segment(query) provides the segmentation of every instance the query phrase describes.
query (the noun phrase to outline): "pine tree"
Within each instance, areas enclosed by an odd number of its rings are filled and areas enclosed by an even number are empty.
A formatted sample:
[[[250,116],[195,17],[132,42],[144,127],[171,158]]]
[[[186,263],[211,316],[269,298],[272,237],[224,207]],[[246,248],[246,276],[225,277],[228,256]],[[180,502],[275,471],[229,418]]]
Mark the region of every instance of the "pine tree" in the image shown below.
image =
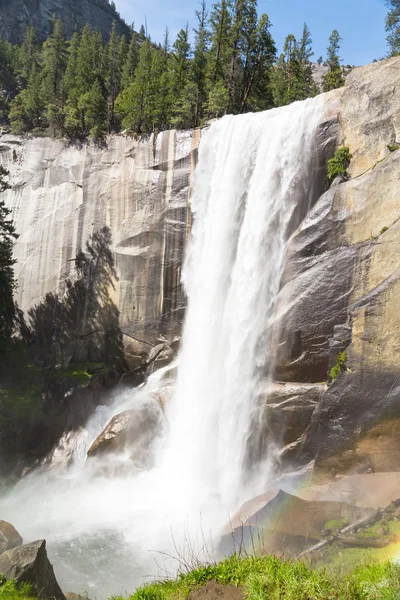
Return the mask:
[[[50,37],[44,42],[42,50],[42,81],[43,99],[46,105],[47,119],[54,135],[58,131],[62,134],[64,123],[64,107],[66,100],[66,94],[64,82],[65,71],[67,63],[67,44],[65,39],[63,26],[61,21],[57,19],[53,19],[53,31]]]
[[[11,216],[11,211],[6,205],[1,196],[9,187],[6,179],[8,174],[6,170],[0,166],[0,351],[5,351],[10,343],[13,329],[15,311],[14,310],[13,292],[16,286],[13,267],[15,263],[13,256],[13,246],[14,240],[18,238]]]
[[[175,100],[178,100],[188,81],[190,48],[188,32],[188,25],[186,28],[179,31],[177,38],[173,45],[172,60],[172,67],[171,78],[172,94]]]
[[[151,131],[159,131],[168,129],[171,124],[171,106],[172,100],[170,92],[171,87],[170,80],[170,70],[169,66],[170,60],[169,33],[168,29],[166,29],[163,46],[158,49],[153,48],[152,52],[151,71],[151,79],[149,88],[150,106],[149,112],[151,115],[152,126]]]
[[[19,83],[21,87],[26,87],[33,65],[38,63],[38,46],[36,40],[36,33],[34,27],[28,27],[25,33],[24,42],[23,42],[19,52],[18,63],[19,63],[17,71]]]
[[[297,85],[296,100],[303,100],[317,95],[318,89],[313,78],[313,67],[311,61],[311,57],[315,54],[312,50],[312,42],[311,33],[306,23],[305,22],[303,29],[302,37],[297,47],[298,73],[298,80]]]
[[[387,34],[387,40],[389,48],[389,56],[395,56],[400,54],[400,0],[387,0],[386,5],[387,3],[388,8],[390,9],[386,18],[385,26]]]
[[[67,132],[71,137],[91,135],[97,138],[106,131],[106,115],[101,128],[97,118],[101,114],[107,114],[103,109],[107,104],[105,87],[106,63],[106,53],[103,46],[100,32],[93,32],[87,24],[84,29],[78,43],[77,37],[70,44],[69,58],[66,73],[66,85],[68,92],[68,96],[66,108],[66,123]],[[99,96],[100,92],[102,96],[102,101]]]
[[[295,82],[298,69],[297,62],[297,40],[293,34],[289,34],[285,40],[283,51],[279,58],[277,63],[274,68],[272,76],[272,91],[275,106],[283,106],[289,104],[295,100],[295,90],[296,86]]]
[[[329,39],[330,43],[327,52],[327,64],[329,69],[324,78],[323,83],[323,91],[326,92],[343,86],[345,82],[340,64],[339,51],[342,39],[337,30],[334,30]]]
[[[88,133],[93,139],[100,139],[106,134],[107,110],[107,102],[104,96],[102,88],[98,79],[96,79],[92,85],[89,91],[82,95],[79,100],[78,107],[83,114],[87,130],[83,133]]]
[[[110,130],[115,129],[115,102],[121,87],[121,70],[120,38],[117,32],[116,23],[114,20],[107,50],[107,79],[108,101],[109,125]]]
[[[18,57],[18,49],[10,43],[0,39],[0,123],[8,121],[8,113],[10,109],[9,102],[16,94],[18,87],[16,72]]]
[[[270,30],[271,25],[268,16],[264,14],[256,21],[255,7],[255,3],[250,9],[245,22],[245,29],[241,49],[244,58],[243,71],[243,85],[241,93],[241,97],[240,112],[244,112],[249,109],[258,110],[264,110],[272,106],[272,98],[270,92],[270,77],[273,64],[276,58],[276,47],[271,35]]]
[[[132,35],[125,60],[123,64],[122,72],[121,85],[122,89],[126,89],[133,81],[134,75],[138,64],[139,58],[139,53],[138,34],[133,31]]]
[[[196,11],[196,15],[198,22],[198,26],[195,32],[195,43],[193,57],[190,70],[190,80],[197,90],[196,94],[197,98],[194,117],[192,120],[195,126],[199,125],[203,116],[203,108],[205,104],[207,96],[206,84],[207,70],[207,57],[209,37],[207,26],[208,15],[205,0],[201,1],[201,11]],[[193,94],[194,87],[192,85],[191,92]]]
[[[210,36],[211,46],[208,55],[208,63],[207,68],[209,84],[209,90],[218,81],[222,81],[226,84],[227,75],[231,53],[230,47],[232,22],[230,10],[230,6],[227,0],[222,0],[214,4],[210,16]]]
[[[17,133],[21,133],[27,131],[31,131],[40,128],[44,125],[44,115],[45,105],[43,101],[42,93],[41,78],[39,69],[34,62],[31,70],[26,88],[21,91],[12,102],[9,117],[13,130]]]
[[[152,67],[152,52],[150,43],[147,38],[141,46],[139,56],[139,62],[135,74],[134,81],[118,96],[115,109],[117,113],[122,119],[122,125],[124,128],[131,129],[138,134],[146,133],[151,130],[152,124],[150,110],[151,75]]]

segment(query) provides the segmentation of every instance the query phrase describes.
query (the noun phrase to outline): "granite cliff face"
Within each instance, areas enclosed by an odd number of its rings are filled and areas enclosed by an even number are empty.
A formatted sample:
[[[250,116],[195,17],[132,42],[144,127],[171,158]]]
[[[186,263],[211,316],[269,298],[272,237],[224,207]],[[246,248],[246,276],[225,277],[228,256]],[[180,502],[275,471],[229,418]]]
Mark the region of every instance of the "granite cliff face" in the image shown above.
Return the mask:
[[[190,229],[190,212],[188,208],[191,174],[200,137],[200,131],[178,133],[170,131],[141,141],[122,136],[109,137],[102,148],[91,144],[80,147],[68,145],[56,140],[35,138],[25,140],[8,134],[1,138],[0,161],[10,172],[13,188],[5,195],[14,209],[14,218],[20,235],[15,246],[16,268],[19,283],[16,298],[22,311],[39,304],[48,292],[64,295],[67,278],[75,278],[75,257],[80,250],[84,250],[90,235],[106,226],[110,229],[115,272],[111,280],[107,279],[107,297],[118,309],[118,325],[123,334],[126,359],[133,364],[159,344],[158,338],[161,333],[172,342],[181,325],[185,301],[180,282],[183,248]]]
[[[301,205],[292,224],[281,290],[278,300],[273,334],[277,345],[274,378],[280,382],[263,400],[272,444],[279,449],[280,466],[303,466],[314,460],[316,472],[337,474],[353,471],[378,471],[399,470],[400,458],[400,224],[400,150],[390,151],[387,146],[400,141],[400,58],[395,58],[354,70],[347,79],[346,87],[326,95],[326,117],[321,126],[323,160],[333,154],[333,146],[348,145],[353,156],[347,181],[337,182],[321,195],[314,207]],[[190,231],[190,180],[201,132],[168,132],[139,141],[122,136],[108,138],[103,148],[94,145],[68,146],[57,140],[4,136],[0,137],[0,161],[11,173],[12,190],[6,193],[20,234],[15,249],[19,286],[16,299],[24,311],[40,302],[48,291],[63,294],[67,277],[74,277],[74,257],[94,232],[107,225],[111,230],[116,276],[109,293],[118,310],[127,361],[134,366],[143,355],[154,354],[165,338],[172,343],[181,326],[185,304],[180,278],[185,243]],[[339,352],[346,352],[346,366],[333,383],[326,385],[329,369],[335,364]]]
[[[340,125],[338,143],[349,147],[353,157],[349,170],[350,179],[332,187],[322,196],[289,243],[283,289],[280,295],[276,328],[278,350],[274,376],[281,381],[314,383],[326,380],[328,369],[334,365],[340,352],[346,352],[347,360],[345,368],[322,396],[311,420],[308,430],[283,452],[291,462],[296,454],[301,464],[316,458],[316,468],[319,472],[337,474],[352,471],[384,471],[399,470],[400,460],[400,200],[400,151],[387,148],[400,140],[400,58],[394,58],[358,69],[351,73],[341,94],[338,117]]]
[[[21,43],[27,26],[34,26],[39,40],[45,40],[51,32],[51,22],[53,13],[63,21],[67,36],[71,37],[76,28],[81,29],[88,23],[91,27],[99,29],[106,40],[109,36],[114,19],[120,34],[129,35],[129,28],[112,7],[107,0],[0,0],[0,38],[15,43]]]

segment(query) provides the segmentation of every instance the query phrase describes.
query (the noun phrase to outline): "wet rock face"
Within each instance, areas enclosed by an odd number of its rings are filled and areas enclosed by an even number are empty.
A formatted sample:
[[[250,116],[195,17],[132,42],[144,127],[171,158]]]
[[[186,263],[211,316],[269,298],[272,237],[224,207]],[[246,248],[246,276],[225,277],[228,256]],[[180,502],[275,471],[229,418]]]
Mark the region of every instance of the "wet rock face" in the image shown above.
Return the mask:
[[[100,30],[106,40],[109,36],[114,19],[120,34],[129,35],[129,28],[121,19],[116,11],[112,9],[108,0],[39,0],[0,0],[0,37],[14,43],[21,43],[27,26],[34,26],[37,33],[38,39],[42,41],[47,38],[51,30],[51,21],[53,13],[63,21],[67,36],[71,37],[76,28],[81,30],[87,22],[91,27]]]
[[[6,551],[22,545],[23,539],[15,528],[9,523],[0,519],[0,554]]]
[[[400,367],[398,359],[400,351],[400,155],[398,151],[391,153],[387,146],[397,139],[400,131],[400,98],[394,91],[400,87],[400,59],[394,58],[352,71],[342,95],[339,116],[342,131],[338,143],[348,145],[354,158],[348,171],[354,178],[334,186],[320,198],[289,243],[286,267],[279,299],[275,332],[277,352],[274,376],[281,381],[313,382],[326,381],[339,352],[346,352],[346,361],[344,369],[322,397],[314,413],[304,444],[304,462],[315,456],[317,472],[337,473],[399,470],[400,442],[397,425],[400,421]]]
[[[140,410],[130,410],[115,416],[100,435],[93,443],[88,452],[88,458],[99,457],[113,453],[127,453],[131,461],[140,469],[148,467],[151,462],[151,447],[156,437],[160,432],[162,425],[162,408],[155,402],[144,407]]]
[[[35,542],[12,549],[0,554],[0,572],[4,575],[7,580],[13,579],[20,583],[27,583],[32,585],[35,592],[40,600],[45,600],[49,598],[54,598],[57,600],[65,600],[65,597],[58,584],[54,574],[53,568],[47,557],[46,543],[43,539]]]

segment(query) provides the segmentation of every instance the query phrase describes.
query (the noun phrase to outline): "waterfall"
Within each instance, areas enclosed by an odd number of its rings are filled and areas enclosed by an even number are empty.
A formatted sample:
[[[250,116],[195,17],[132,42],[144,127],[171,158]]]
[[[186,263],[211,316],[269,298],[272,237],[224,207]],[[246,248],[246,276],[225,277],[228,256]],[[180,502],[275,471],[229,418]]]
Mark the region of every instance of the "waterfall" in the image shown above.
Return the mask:
[[[194,181],[193,209],[195,214],[194,230],[183,277],[188,297],[188,306],[184,331],[175,401],[172,407],[170,445],[165,461],[184,473],[190,502],[202,495],[205,500],[214,495],[223,506],[231,506],[245,500],[250,491],[248,482],[244,487],[243,470],[247,445],[255,419],[260,382],[268,374],[274,351],[269,346],[268,329],[282,274],[288,228],[299,202],[312,200],[313,193],[317,130],[320,123],[323,104],[321,98],[262,113],[225,117],[213,125],[200,146],[199,162]],[[264,477],[256,476],[252,483],[263,492],[266,484],[267,465],[264,465]]]
[[[128,591],[143,582],[143,576],[159,573],[156,566],[164,555],[174,554],[174,549],[188,540],[192,552],[197,529],[203,528],[200,537],[215,537],[240,503],[265,490],[268,484],[268,456],[255,467],[251,464],[250,441],[262,436],[262,425],[257,417],[260,386],[269,375],[274,353],[270,338],[270,326],[282,275],[287,239],[300,203],[315,200],[314,182],[318,129],[323,119],[324,100],[319,98],[262,113],[223,117],[205,132],[201,143],[193,190],[194,226],[183,275],[188,302],[175,391],[165,410],[165,436],[158,445],[154,469],[140,473],[100,474],[84,464],[87,448],[111,417],[139,403],[148,401],[155,384],[162,385],[162,379],[156,375],[143,390],[123,393],[107,408],[101,407],[85,431],[68,438],[55,454],[58,462],[66,445],[75,458],[75,467],[61,474],[55,472],[39,473],[21,481],[0,503],[0,517],[11,521],[22,533],[26,541],[46,537],[57,574],[64,589],[85,590],[99,598]]]

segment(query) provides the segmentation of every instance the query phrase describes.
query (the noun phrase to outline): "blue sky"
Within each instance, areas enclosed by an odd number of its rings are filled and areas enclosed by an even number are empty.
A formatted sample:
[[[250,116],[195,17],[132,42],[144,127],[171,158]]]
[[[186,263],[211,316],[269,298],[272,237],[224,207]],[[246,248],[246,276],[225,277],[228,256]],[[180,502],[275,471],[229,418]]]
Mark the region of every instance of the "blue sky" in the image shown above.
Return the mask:
[[[338,29],[343,39],[341,53],[345,64],[361,65],[383,57],[386,53],[384,19],[387,11],[384,0],[258,0],[259,12],[267,12],[273,25],[272,32],[280,50],[287,33],[293,33],[297,36],[301,34],[303,23],[307,22],[313,37],[313,48],[317,58],[321,55],[325,56],[329,35],[334,28]],[[178,30],[188,21],[189,27],[193,27],[195,23],[194,15],[199,5],[199,0],[115,0],[117,8],[123,17],[129,24],[134,22],[136,30],[147,19],[149,33],[154,41],[161,41],[166,24],[170,28],[172,42]],[[216,0],[208,0],[208,6]]]

